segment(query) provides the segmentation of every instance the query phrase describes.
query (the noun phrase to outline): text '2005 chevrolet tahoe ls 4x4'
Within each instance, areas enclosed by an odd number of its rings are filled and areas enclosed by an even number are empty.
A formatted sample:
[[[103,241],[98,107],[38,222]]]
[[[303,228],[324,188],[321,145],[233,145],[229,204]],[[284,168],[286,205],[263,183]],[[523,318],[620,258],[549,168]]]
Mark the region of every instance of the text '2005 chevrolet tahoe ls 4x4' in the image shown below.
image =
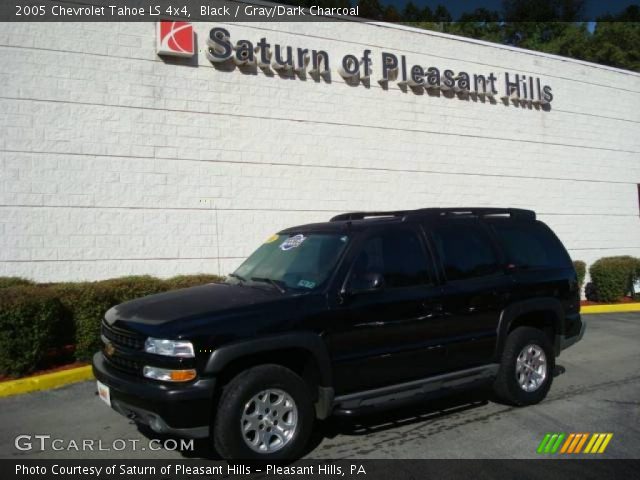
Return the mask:
[[[212,437],[215,448],[224,458],[273,460],[300,456],[315,421],[333,415],[349,415],[441,394],[456,388],[491,382],[498,398],[521,407],[542,401],[551,387],[556,356],[581,338],[584,330],[579,311],[579,286],[569,255],[553,232],[530,211],[514,209],[433,209],[395,212],[363,212],[338,215],[329,222],[288,228],[267,239],[224,283],[205,285],[146,297],[118,305],[107,312],[102,328],[104,347],[92,360],[100,394],[115,410],[158,432],[190,437]]]

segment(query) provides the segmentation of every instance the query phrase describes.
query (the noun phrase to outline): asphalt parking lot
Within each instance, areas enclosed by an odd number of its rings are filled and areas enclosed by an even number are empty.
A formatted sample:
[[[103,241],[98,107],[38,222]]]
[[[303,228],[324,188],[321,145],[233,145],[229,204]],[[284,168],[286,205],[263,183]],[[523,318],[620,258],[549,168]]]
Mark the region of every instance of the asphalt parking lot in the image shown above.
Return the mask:
[[[614,437],[600,458],[640,458],[640,313],[585,315],[588,327],[583,341],[563,353],[557,362],[566,372],[555,378],[550,394],[542,404],[525,408],[514,408],[493,402],[487,392],[475,391],[382,414],[354,419],[336,418],[317,424],[307,457],[318,459],[410,458],[418,459],[435,458],[539,458],[535,450],[546,432],[612,432]],[[54,390],[0,399],[0,457],[16,459],[76,458],[216,458],[207,441],[195,441],[193,451],[180,452],[173,449],[174,442],[149,444],[152,434],[140,432],[130,421],[111,410],[97,398],[93,382],[85,382]],[[14,445],[18,435],[32,435],[32,450],[19,450]],[[63,450],[41,449],[34,435],[51,435],[45,442],[49,448],[51,439],[62,439],[55,445]],[[72,446],[74,440],[79,446],[83,439],[94,440],[94,450],[78,451]]]

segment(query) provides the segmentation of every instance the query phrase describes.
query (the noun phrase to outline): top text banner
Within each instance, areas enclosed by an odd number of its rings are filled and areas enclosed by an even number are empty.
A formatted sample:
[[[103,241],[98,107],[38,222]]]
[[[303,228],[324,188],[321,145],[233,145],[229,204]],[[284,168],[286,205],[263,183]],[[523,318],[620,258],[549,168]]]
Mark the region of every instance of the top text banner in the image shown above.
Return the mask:
[[[343,8],[322,6],[325,2],[305,7],[293,5],[284,5],[258,1],[228,0],[72,0],[68,1],[48,0],[1,0],[0,5],[0,22],[32,22],[45,21],[68,22],[132,22],[155,21],[166,19],[189,21],[216,22],[279,22],[330,21],[351,20],[358,15],[358,7]]]

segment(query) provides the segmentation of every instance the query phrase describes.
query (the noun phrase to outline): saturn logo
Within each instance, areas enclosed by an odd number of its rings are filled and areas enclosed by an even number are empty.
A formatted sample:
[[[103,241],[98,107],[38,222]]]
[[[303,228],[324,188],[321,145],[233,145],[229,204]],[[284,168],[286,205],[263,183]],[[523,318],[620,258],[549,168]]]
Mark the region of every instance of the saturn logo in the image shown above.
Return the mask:
[[[110,342],[109,342],[105,344],[104,351],[106,355],[110,357],[115,353],[115,349],[114,345]]]
[[[194,55],[194,35],[193,26],[188,22],[178,22],[162,21],[157,23],[157,53],[160,55],[166,55],[184,57],[190,57]]]

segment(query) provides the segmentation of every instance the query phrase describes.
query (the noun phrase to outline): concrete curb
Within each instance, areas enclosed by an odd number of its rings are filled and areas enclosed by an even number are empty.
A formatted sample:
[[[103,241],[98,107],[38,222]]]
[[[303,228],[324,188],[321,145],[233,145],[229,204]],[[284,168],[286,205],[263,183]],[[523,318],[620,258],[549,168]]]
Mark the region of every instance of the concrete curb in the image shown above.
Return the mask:
[[[0,382],[0,398],[31,392],[56,388],[69,384],[93,379],[92,367],[90,365],[52,373],[36,376],[4,382]],[[625,303],[623,304],[581,306],[581,314],[613,313],[618,312],[640,312],[640,303]]]
[[[30,377],[3,382],[0,382],[0,398],[31,392],[56,388],[69,384],[87,380],[93,379],[92,366],[86,366]]]
[[[640,312],[640,303],[623,303],[621,304],[591,305],[581,307],[581,313],[584,314],[607,313],[624,312]]]

